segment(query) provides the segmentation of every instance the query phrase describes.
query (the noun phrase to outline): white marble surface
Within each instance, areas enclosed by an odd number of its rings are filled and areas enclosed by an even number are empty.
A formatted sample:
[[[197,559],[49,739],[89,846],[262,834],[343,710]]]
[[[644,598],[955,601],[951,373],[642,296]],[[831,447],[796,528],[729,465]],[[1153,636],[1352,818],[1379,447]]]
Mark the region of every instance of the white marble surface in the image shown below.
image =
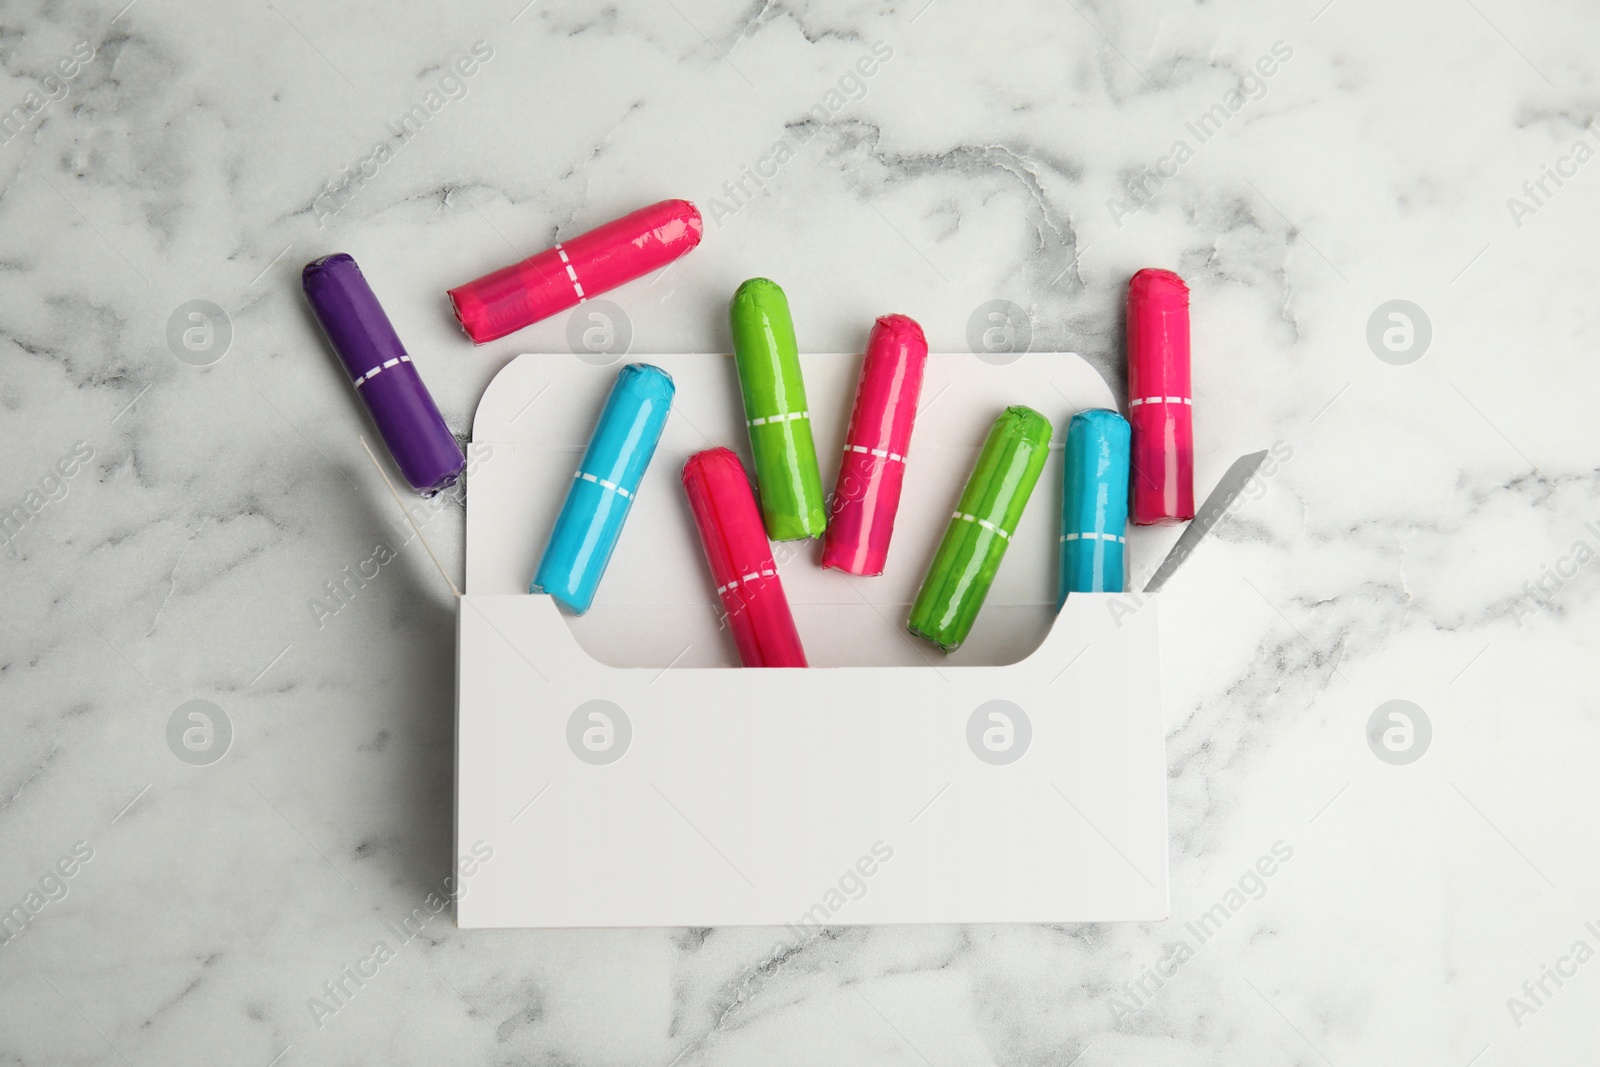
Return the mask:
[[[1573,944],[1600,948],[1595,826],[1594,568],[1566,564],[1576,541],[1600,547],[1600,502],[1592,430],[1600,176],[1593,5],[1493,0],[961,4],[717,3],[270,4],[8,2],[0,12],[0,106],[25,108],[0,151],[2,500],[27,512],[0,561],[0,906],[39,908],[0,951],[0,1064],[622,1063],[1565,1064],[1592,1060],[1600,968]],[[1030,309],[1035,349],[1071,349],[1116,368],[1121,287],[1137,266],[1171,266],[1193,283],[1201,486],[1241,453],[1285,441],[1294,455],[1178,575],[1163,602],[1174,887],[1171,921],[1143,926],[842,929],[775,960],[767,930],[458,933],[444,915],[396,932],[450,869],[453,604],[414,545],[319,631],[306,603],[391,531],[392,508],[356,441],[364,424],[298,293],[299,265],[336,249],[362,261],[453,427],[462,433],[487,379],[517,351],[567,351],[564,320],[473,350],[452,324],[442,289],[643,202],[674,195],[709,203],[788,135],[795,155],[667,277],[619,293],[641,352],[725,347],[724,300],[738,279],[767,272],[806,308],[800,342],[811,351],[852,350],[869,318],[890,308],[918,316],[937,349],[961,349],[972,309],[998,298]],[[479,40],[493,56],[359,189],[338,185]],[[1378,704],[1398,697],[1425,708],[1435,733],[1423,759],[1391,767],[1368,750],[1364,726]],[[234,335],[226,356],[203,369],[177,360],[164,336],[174,308],[197,298],[224,307]],[[216,703],[234,726],[226,758],[192,767],[168,750],[168,717],[195,698]],[[1380,362],[1365,340],[1369,315],[1394,298],[1426,309],[1432,346],[1409,366]],[[334,1013],[315,1019],[307,1001],[385,941],[393,956]],[[459,575],[462,513],[452,505],[428,522],[427,534]],[[1276,843],[1293,855],[1234,910],[1227,893]],[[879,40],[894,52],[851,99],[826,95]],[[1276,41],[1292,56],[1227,102]],[[1220,102],[1227,120],[1203,145],[1186,125]],[[1227,921],[1202,944],[1188,926],[1221,901]],[[1134,198],[1126,186],[1148,164],[1173,175]],[[1171,535],[1141,537],[1137,558],[1153,565]],[[81,40],[93,58],[47,83]],[[1193,158],[1162,164],[1182,138]]]

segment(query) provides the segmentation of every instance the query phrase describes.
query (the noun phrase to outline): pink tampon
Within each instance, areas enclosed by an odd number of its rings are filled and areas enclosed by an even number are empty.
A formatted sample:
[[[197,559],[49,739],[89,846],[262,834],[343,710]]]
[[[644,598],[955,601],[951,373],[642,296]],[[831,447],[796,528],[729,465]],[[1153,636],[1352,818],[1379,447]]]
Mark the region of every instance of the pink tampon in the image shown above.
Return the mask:
[[[920,325],[907,316],[895,314],[878,317],[870,334],[830,510],[821,565],[865,577],[883,574],[902,488],[905,468],[927,357],[927,343]]]

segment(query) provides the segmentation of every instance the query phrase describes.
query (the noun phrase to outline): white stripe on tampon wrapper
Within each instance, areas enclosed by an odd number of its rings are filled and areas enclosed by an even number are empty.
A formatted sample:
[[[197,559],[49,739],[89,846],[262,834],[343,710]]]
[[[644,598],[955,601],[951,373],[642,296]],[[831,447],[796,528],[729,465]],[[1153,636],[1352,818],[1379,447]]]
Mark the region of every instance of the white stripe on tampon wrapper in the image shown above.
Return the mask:
[[[1125,537],[1107,533],[1085,532],[1062,535],[1060,539],[1063,543],[1076,540],[1101,540],[1125,545]]]
[[[758,578],[777,578],[777,571],[772,569],[767,569],[749,574],[717,588],[716,592],[719,596],[727,591],[733,589],[742,583],[746,584]]]
[[[586,298],[584,291],[573,266],[562,245],[558,242],[554,246],[570,280],[580,301],[584,302]]]
[[[905,456],[886,450],[869,448],[857,445],[845,445],[845,451],[866,454],[880,458],[885,458],[903,464],[907,462]]]
[[[955,512],[952,517],[964,521],[971,522],[998,535],[1004,540],[1009,541],[1010,534],[1000,527],[988,521],[967,513]]]
[[[747,421],[747,426],[752,428],[770,424],[777,424],[782,422],[809,418],[809,410],[784,414],[762,417]]]
[[[1155,396],[1132,399],[1129,403],[1130,409],[1139,406],[1149,404],[1179,404],[1192,406],[1192,400],[1188,397],[1166,396]]]
[[[353,380],[353,385],[359,387],[379,374],[384,369],[393,367],[402,362],[412,362],[408,354],[403,356],[391,359],[371,369]]]
[[[602,488],[616,493],[626,499],[630,499],[632,494],[628,490],[613,482],[599,478],[586,472],[575,472],[574,478],[579,479],[596,484]]]

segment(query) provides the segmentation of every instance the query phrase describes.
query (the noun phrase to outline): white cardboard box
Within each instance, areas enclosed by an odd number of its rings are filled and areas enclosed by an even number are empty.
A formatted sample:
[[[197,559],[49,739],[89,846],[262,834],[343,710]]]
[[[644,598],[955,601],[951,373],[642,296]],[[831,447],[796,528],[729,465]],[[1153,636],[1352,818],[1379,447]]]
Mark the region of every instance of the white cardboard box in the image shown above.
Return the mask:
[[[672,416],[593,609],[576,620],[525,589],[616,369],[565,355],[521,355],[493,380],[475,415],[467,524],[467,586],[459,617],[456,839],[459,853],[493,851],[463,884],[456,915],[460,927],[684,926],[1149,920],[1167,915],[1166,793],[1155,602],[1114,619],[1106,595],[1074,595],[1058,618],[1054,606],[1060,485],[1059,437],[1073,411],[1113,403],[1096,373],[1075,355],[1031,354],[999,367],[966,355],[931,355],[888,571],[868,580],[819,569],[815,542],[775,546],[811,670],[739,670],[678,479],[688,454],[720,444],[749,456],[731,356],[628,356],[664,367],[679,385]],[[1057,444],[969,643],[951,657],[904,633],[908,607],[992,419],[1006,404],[1027,403],[1053,418]],[[802,357],[825,485],[835,476],[860,356]]]

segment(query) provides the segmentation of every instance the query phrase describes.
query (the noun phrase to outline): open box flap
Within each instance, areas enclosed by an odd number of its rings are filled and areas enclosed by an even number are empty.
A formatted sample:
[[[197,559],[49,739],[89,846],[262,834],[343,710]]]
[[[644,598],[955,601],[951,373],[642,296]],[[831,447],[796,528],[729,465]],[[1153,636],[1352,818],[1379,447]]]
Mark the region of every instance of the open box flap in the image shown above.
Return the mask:
[[[1030,922],[1154,920],[1167,914],[1165,785],[1155,607],[1113,620],[1101,595],[1073,598],[1043,649],[1019,665],[938,669],[825,668],[804,670],[614,669],[583,656],[548,597],[467,595],[461,606],[458,852],[481,841],[494,851],[456,907],[464,927],[784,925],[937,922]],[[602,751],[582,756],[586,730],[604,730]],[[872,874],[845,877],[867,855]]]

